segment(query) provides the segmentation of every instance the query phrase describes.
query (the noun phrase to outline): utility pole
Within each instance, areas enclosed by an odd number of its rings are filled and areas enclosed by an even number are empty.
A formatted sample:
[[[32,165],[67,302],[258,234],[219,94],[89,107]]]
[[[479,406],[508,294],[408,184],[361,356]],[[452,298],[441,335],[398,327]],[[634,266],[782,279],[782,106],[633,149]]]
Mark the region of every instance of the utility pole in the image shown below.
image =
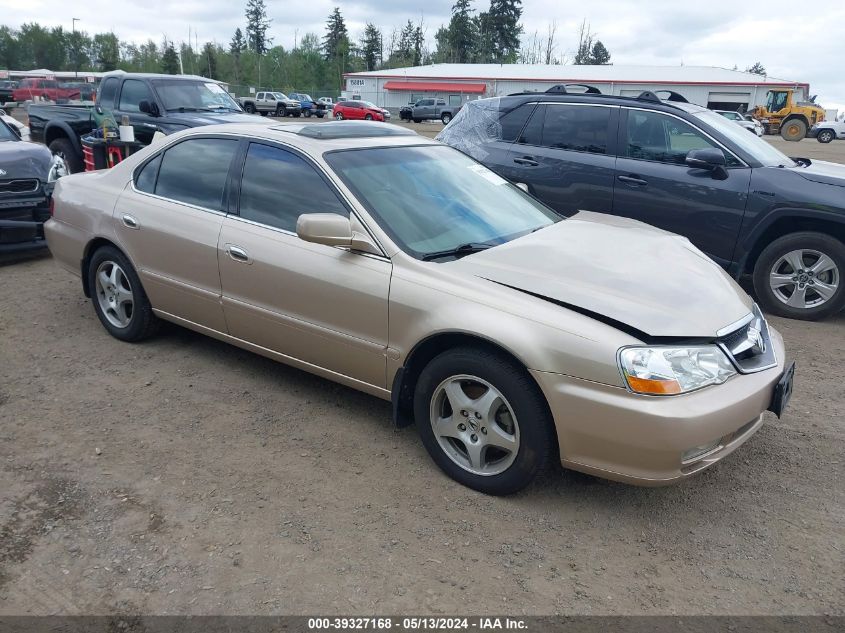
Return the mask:
[[[72,31],[74,38],[74,57],[75,79],[78,79],[79,61],[79,56],[78,43],[75,37],[75,23],[82,20],[77,18],[72,18]]]

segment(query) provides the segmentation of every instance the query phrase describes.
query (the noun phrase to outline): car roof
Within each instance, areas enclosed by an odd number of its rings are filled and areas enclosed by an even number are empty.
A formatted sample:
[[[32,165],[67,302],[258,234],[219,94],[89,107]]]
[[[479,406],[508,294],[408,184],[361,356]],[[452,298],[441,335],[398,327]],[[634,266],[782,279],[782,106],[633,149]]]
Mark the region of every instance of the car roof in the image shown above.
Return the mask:
[[[258,121],[254,123],[234,123],[196,127],[179,133],[182,139],[193,135],[228,134],[280,142],[298,148],[311,155],[319,155],[327,151],[343,149],[360,149],[372,147],[426,145],[441,145],[436,141],[422,136],[404,127],[387,123],[356,121],[329,121],[320,123],[268,122]]]
[[[506,105],[515,107],[522,103],[534,102],[553,103],[590,103],[625,106],[634,106],[638,108],[651,109],[668,112],[675,110],[681,110],[690,114],[705,111],[705,107],[693,103],[652,98],[634,97],[589,93],[572,93],[560,94],[544,92],[525,92],[496,98]],[[473,104],[486,100],[476,100],[467,102]]]

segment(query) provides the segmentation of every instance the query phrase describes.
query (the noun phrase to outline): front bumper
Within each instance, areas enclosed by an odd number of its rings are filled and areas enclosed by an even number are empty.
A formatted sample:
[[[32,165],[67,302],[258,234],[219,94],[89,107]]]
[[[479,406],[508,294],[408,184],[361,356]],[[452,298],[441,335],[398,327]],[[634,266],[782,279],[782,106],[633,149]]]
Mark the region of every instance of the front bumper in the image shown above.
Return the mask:
[[[777,366],[757,373],[736,375],[725,383],[682,395],[661,397],[638,395],[621,388],[554,373],[531,371],[548,400],[556,425],[562,464],[566,467],[609,479],[648,486],[666,485],[686,478],[718,462],[748,440],[763,423],[763,414],[770,406],[776,384],[784,371],[784,344],[779,332],[769,328],[777,359]],[[712,446],[709,450],[685,461],[683,454],[698,446]]]
[[[808,132],[808,137],[813,138],[817,138],[821,128],[820,128],[813,126]]]
[[[49,218],[48,197],[41,191],[36,195],[16,196],[0,195],[0,254],[5,255],[41,250],[46,248],[43,226],[45,221]]]

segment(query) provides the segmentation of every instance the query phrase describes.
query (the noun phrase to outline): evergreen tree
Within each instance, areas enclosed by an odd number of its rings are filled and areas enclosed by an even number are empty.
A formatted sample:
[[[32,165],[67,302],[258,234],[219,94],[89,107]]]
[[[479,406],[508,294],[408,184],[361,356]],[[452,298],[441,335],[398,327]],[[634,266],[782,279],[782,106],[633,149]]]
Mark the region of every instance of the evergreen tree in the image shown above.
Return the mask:
[[[576,65],[589,65],[593,63],[592,51],[593,49],[594,35],[591,33],[590,26],[584,19],[579,32],[579,43],[573,63]]]
[[[161,60],[161,70],[163,73],[172,75],[179,74],[179,59],[173,43],[169,41],[165,41],[163,48],[164,51]]]
[[[523,29],[519,21],[522,14],[521,0],[491,0],[489,11],[489,19],[492,30],[491,34],[493,39],[493,53],[494,61],[500,63],[514,63],[518,56],[520,45],[520,40]]]
[[[369,71],[376,69],[381,62],[382,58],[382,36],[381,32],[376,26],[371,23],[367,23],[365,27],[361,48],[365,69]]]
[[[272,42],[272,38],[268,38],[266,34],[272,20],[267,17],[266,6],[264,0],[247,0],[245,15],[247,20],[246,33],[247,44],[249,49],[252,50],[260,55],[265,53]]]
[[[747,68],[745,72],[750,73],[761,75],[766,75],[767,73],[765,67],[758,61],[751,66]]]
[[[602,65],[609,65],[611,57],[609,52],[600,40],[597,40],[593,46],[591,52],[591,64]]]
[[[471,61],[472,53],[477,37],[476,26],[471,15],[473,11],[470,7],[470,0],[457,0],[452,9],[452,15],[448,29],[449,61],[460,63],[466,63]]]
[[[239,58],[241,53],[247,46],[241,30],[239,26],[236,30],[230,43],[229,52],[235,57]]]
[[[480,12],[473,20],[475,27],[474,29],[477,34],[476,44],[474,48],[472,61],[476,63],[489,63],[494,61],[494,54],[495,48],[493,24],[489,12]]]
[[[324,53],[326,60],[336,60],[344,48],[348,49],[348,32],[343,18],[338,7],[335,7],[327,20],[326,29],[326,34],[323,39],[323,43]]]
[[[201,51],[199,60],[199,74],[204,77],[215,79],[217,78],[217,48],[210,42],[206,42]]]

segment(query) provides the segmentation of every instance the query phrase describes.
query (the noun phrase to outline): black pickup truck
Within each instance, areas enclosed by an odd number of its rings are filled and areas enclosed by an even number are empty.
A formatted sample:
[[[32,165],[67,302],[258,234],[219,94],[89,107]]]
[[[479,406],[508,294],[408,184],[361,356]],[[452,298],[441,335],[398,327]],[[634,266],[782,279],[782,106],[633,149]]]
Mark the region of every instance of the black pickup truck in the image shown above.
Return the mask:
[[[124,73],[116,72],[104,76],[94,105],[49,105],[31,104],[28,108],[31,139],[46,144],[54,154],[64,159],[67,171],[73,173],[83,171],[83,157],[80,139],[100,126],[105,118],[112,125],[121,121],[124,115],[128,116],[138,142],[149,144],[157,131],[166,135],[188,128],[220,123],[255,122],[255,117],[244,113],[239,104],[216,82],[199,76]]]

